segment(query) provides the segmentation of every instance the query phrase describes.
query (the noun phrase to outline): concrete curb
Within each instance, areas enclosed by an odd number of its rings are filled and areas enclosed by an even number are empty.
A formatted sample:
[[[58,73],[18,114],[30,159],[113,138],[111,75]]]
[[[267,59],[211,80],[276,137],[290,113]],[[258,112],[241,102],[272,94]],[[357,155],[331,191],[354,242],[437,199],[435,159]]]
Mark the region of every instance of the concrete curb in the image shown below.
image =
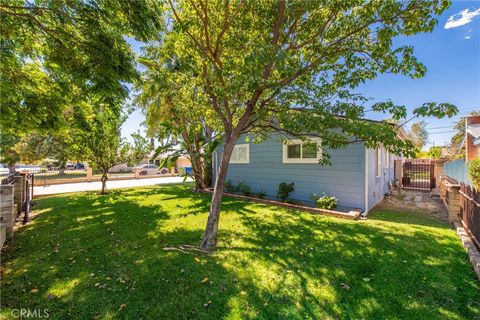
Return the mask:
[[[480,283],[480,254],[473,242],[461,224],[460,222],[453,222],[455,230],[463,245],[467,251],[471,263]]]

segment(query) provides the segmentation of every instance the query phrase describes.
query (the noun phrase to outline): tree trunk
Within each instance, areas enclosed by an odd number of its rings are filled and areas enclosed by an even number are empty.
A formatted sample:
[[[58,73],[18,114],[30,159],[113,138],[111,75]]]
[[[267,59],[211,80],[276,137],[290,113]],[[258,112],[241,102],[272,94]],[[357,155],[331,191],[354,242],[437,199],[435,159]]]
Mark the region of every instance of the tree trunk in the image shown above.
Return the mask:
[[[15,164],[10,164],[8,165],[9,173],[12,174],[16,172]]]
[[[225,144],[219,169],[217,175],[211,202],[210,210],[206,227],[201,244],[201,248],[204,250],[210,250],[215,249],[217,242],[218,226],[221,208],[221,204],[228,167],[228,166],[236,139],[229,139],[229,141]]]
[[[107,171],[103,171],[101,179],[102,185],[101,193],[99,194],[105,194],[106,192],[106,183],[108,179],[108,175]]]

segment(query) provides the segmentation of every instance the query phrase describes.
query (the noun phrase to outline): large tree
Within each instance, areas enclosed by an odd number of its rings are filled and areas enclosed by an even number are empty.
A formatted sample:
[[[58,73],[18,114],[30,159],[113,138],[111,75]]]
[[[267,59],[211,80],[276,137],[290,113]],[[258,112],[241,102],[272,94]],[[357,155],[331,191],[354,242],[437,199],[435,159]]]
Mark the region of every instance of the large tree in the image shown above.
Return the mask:
[[[419,150],[420,150],[425,146],[428,141],[428,137],[427,124],[425,121],[418,121],[420,122],[413,123],[407,133],[408,137]]]
[[[201,245],[204,250],[216,247],[222,195],[229,162],[235,144],[243,133],[253,133],[260,137],[271,129],[306,139],[312,136],[321,137],[323,147],[340,148],[354,141],[364,141],[367,147],[382,145],[391,153],[412,155],[413,143],[398,139],[394,127],[386,123],[374,123],[363,120],[366,110],[366,99],[352,90],[362,83],[386,72],[401,74],[414,78],[424,76],[425,68],[415,57],[411,46],[394,46],[392,40],[397,36],[432,31],[437,22],[435,17],[448,7],[449,1],[395,1],[391,0],[365,1],[326,0],[322,1],[272,1],[168,0],[166,8],[167,32],[160,34],[158,43],[194,71],[176,79],[183,87],[190,86],[205,94],[209,102],[207,116],[217,119],[221,124],[218,130],[222,133],[224,146],[214,190],[207,224]],[[427,103],[414,110],[415,115],[451,116],[457,109],[448,104]],[[399,119],[407,115],[406,108],[388,101],[372,105],[371,110],[390,113],[392,118]],[[325,153],[322,162],[328,162],[329,156]]]
[[[208,120],[208,100],[203,91],[198,89],[184,81],[177,80],[196,72],[190,69],[188,65],[182,63],[166,50],[161,50],[155,45],[145,46],[144,55],[138,60],[144,67],[141,79],[138,83],[137,89],[140,93],[134,101],[145,110],[146,118],[147,132],[151,137],[155,137],[160,143],[155,152],[154,159],[160,154],[164,155],[164,160],[174,161],[181,156],[188,158],[191,162],[194,181],[197,189],[204,189],[211,186],[212,164],[212,153],[218,145],[221,137],[214,132],[212,125]]]

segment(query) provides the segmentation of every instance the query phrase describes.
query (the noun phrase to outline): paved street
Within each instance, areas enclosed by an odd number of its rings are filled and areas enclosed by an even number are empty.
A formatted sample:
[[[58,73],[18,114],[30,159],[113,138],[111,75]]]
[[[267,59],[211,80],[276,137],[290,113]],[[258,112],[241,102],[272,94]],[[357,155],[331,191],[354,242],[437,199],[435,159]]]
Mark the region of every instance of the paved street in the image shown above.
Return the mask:
[[[78,183],[62,184],[46,186],[40,186],[34,187],[34,196],[55,194],[76,192],[83,191],[93,191],[101,189],[101,182],[98,181],[94,182],[88,182]],[[124,180],[115,180],[107,181],[107,189],[129,188],[133,187],[157,185],[164,184],[179,183],[183,182],[184,177],[161,177],[159,178],[140,179]],[[187,181],[191,181],[189,178]]]

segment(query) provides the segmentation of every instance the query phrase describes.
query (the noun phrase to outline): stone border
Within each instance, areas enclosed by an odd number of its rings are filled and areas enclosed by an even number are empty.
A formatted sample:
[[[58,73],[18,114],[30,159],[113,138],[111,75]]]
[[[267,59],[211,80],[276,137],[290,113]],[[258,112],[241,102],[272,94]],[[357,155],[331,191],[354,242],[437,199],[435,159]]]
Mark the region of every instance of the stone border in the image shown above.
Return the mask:
[[[471,263],[480,283],[480,254],[469,235],[468,234],[460,223],[455,221],[454,226],[456,232],[467,252]]]
[[[281,202],[273,200],[263,199],[247,196],[229,193],[224,192],[223,194],[226,196],[242,200],[246,200],[254,202],[276,206],[303,211],[316,214],[323,214],[333,216],[350,220],[356,220],[360,217],[361,213],[361,209],[354,209],[349,212],[343,212],[339,211],[316,208],[300,205],[288,203]],[[207,194],[212,194],[214,189],[208,189],[195,191],[197,192]]]

